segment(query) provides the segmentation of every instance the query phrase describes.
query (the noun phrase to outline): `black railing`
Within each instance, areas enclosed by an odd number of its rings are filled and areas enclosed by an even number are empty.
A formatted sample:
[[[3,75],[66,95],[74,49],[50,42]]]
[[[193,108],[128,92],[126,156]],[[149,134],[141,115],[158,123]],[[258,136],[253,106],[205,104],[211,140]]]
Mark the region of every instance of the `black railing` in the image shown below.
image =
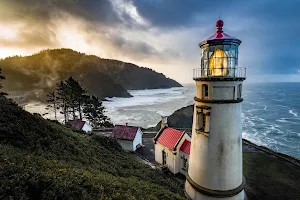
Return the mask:
[[[221,68],[205,69],[197,68],[193,70],[193,78],[195,79],[199,78],[212,77],[231,77],[242,78],[246,78],[246,68]]]

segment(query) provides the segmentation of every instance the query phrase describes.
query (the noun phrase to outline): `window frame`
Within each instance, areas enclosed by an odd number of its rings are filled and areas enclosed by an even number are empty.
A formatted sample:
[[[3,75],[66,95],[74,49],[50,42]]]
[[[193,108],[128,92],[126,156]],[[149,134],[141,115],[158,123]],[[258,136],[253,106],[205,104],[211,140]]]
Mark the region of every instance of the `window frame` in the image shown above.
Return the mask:
[[[207,84],[202,84],[202,99],[208,99],[209,97],[209,88]]]
[[[242,97],[242,84],[239,84],[237,87],[237,99],[241,99]]]
[[[196,128],[196,133],[202,133],[208,136],[210,127],[210,107],[204,106],[196,106],[196,125],[195,130]]]

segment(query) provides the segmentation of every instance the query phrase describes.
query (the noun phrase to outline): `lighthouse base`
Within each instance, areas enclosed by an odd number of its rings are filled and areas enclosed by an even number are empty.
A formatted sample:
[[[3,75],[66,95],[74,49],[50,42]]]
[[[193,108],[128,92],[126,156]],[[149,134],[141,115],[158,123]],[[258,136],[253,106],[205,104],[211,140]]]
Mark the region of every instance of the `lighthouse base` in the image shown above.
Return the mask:
[[[187,180],[185,184],[185,194],[189,200],[230,200],[247,200],[244,190],[242,190],[238,193],[237,194],[235,193],[230,194],[230,192],[226,195],[220,195],[218,191],[212,190],[206,191],[202,189],[201,190],[198,188],[194,188],[194,186]]]

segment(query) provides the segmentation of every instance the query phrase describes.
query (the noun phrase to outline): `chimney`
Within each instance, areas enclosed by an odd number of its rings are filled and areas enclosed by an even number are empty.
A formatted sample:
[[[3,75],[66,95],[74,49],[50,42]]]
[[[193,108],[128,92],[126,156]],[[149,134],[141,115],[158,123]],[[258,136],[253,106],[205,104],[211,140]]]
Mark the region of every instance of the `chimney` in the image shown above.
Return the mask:
[[[167,116],[161,116],[162,120],[161,118],[161,128],[168,127],[167,118]]]

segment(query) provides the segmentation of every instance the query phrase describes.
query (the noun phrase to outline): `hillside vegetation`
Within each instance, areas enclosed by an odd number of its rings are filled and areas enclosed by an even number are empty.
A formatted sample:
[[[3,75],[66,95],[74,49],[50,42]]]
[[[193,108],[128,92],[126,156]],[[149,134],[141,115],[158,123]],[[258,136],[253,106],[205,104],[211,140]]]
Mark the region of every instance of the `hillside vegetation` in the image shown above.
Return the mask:
[[[105,199],[174,199],[184,199],[183,188],[183,182],[161,172],[153,169],[148,166],[137,161],[135,157],[131,154],[123,151],[115,140],[98,136],[88,136],[78,132],[74,132],[69,128],[52,121],[46,120],[39,116],[28,113],[4,97],[0,97],[0,195],[0,199]]]
[[[88,55],[74,51],[70,49],[55,49],[51,50],[45,50],[33,55],[22,57],[18,56],[10,57],[0,60],[0,64],[7,79],[3,83],[4,87],[6,91],[23,91],[35,89],[45,89],[50,90],[54,88],[56,83],[66,79],[71,76],[80,82],[91,94],[100,98],[111,97],[128,97],[132,96],[126,91],[130,89],[143,89],[166,88],[181,86],[180,84],[173,80],[165,77],[163,74],[156,72],[148,68],[140,67],[130,63],[126,63],[118,60],[103,59],[93,55]]]

